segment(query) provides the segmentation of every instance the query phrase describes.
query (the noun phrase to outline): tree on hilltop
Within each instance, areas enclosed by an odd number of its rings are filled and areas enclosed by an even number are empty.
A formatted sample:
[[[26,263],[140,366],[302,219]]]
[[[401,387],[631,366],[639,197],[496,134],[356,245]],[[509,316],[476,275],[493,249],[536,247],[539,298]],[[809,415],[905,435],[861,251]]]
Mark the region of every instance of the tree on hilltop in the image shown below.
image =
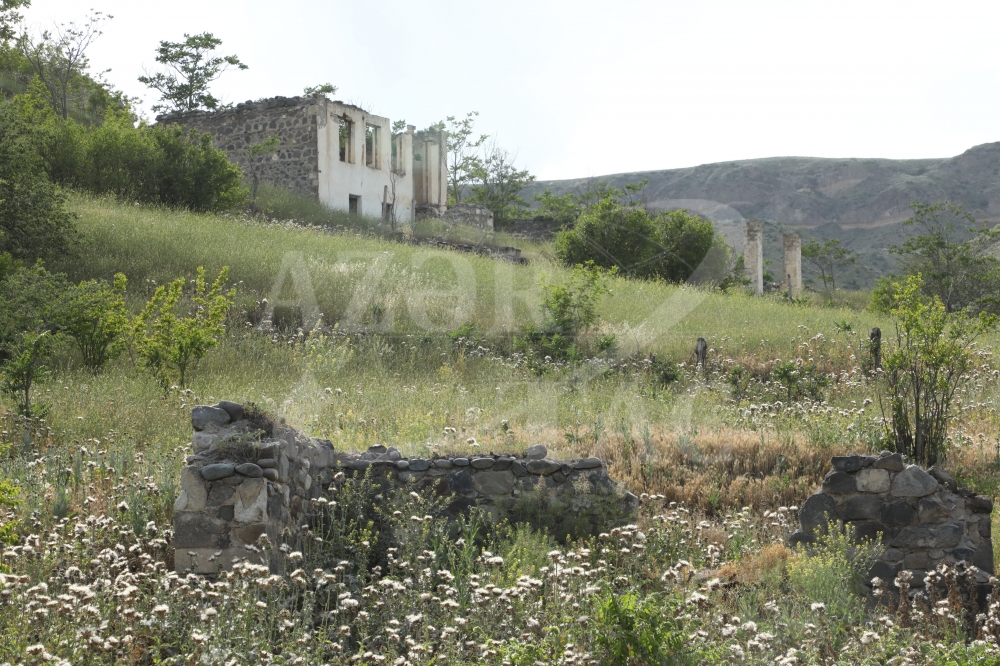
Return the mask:
[[[210,55],[222,44],[222,40],[217,38],[211,33],[206,32],[196,35],[185,34],[183,42],[161,41],[157,53],[156,62],[166,66],[169,71],[146,74],[138,78],[140,82],[161,94],[161,102],[153,107],[153,111],[188,111],[202,108],[213,110],[220,108],[220,101],[208,92],[209,85],[231,67],[246,71],[249,67],[240,61],[236,55],[218,56]]]

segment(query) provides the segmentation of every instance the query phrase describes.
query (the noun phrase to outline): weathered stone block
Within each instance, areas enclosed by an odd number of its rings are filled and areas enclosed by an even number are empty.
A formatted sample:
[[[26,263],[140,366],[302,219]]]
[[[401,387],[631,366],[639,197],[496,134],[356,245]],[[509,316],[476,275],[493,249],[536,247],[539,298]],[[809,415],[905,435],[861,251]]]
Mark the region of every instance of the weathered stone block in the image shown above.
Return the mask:
[[[450,460],[445,458],[441,458],[434,461],[434,466],[439,469],[444,470],[450,470],[454,468],[454,463]]]
[[[931,565],[931,559],[926,551],[915,551],[913,552],[907,553],[903,559],[903,567],[907,569],[928,569]]]
[[[233,537],[243,544],[249,545],[253,545],[257,540],[265,531],[265,524],[255,524],[235,528],[231,533]]]
[[[238,488],[239,499],[235,502],[235,512],[234,521],[242,523],[260,523],[266,520],[268,500],[266,490],[266,482],[263,478],[245,480]]]
[[[212,407],[224,410],[229,416],[231,421],[234,422],[241,420],[244,415],[244,408],[242,404],[230,401],[221,401]]]
[[[883,455],[872,464],[876,468],[885,469],[891,472],[899,472],[904,470],[906,466],[900,453],[890,453],[892,454]]]
[[[862,467],[862,457],[857,455],[852,455],[850,456],[834,456],[831,460],[832,467],[837,471],[846,472],[854,472],[860,470]]]
[[[262,468],[256,464],[252,463],[243,463],[235,467],[236,472],[244,476],[252,478],[260,478],[263,472]]]
[[[174,540],[175,548],[217,548],[223,545],[222,537],[227,531],[226,522],[199,512],[181,512],[174,515]]]
[[[220,437],[214,433],[204,432],[195,432],[192,437],[192,448],[196,454],[206,453],[215,449],[220,441]]]
[[[410,463],[409,467],[410,471],[419,472],[428,470],[430,467],[430,461],[425,459],[412,459],[408,462]]]
[[[891,494],[896,497],[923,497],[936,491],[939,483],[917,465],[911,465],[896,475],[892,483]]]
[[[882,558],[886,561],[890,563],[896,563],[901,562],[904,558],[904,553],[897,549],[889,548],[884,551]]]
[[[853,475],[844,472],[832,471],[828,473],[824,479],[822,488],[824,492],[835,494],[843,494],[855,492],[857,490],[856,481]]]
[[[880,560],[875,562],[870,568],[866,574],[865,581],[869,583],[875,578],[879,578],[884,582],[891,586],[899,570],[898,566]]]
[[[408,470],[410,465],[408,460],[400,460],[395,462],[395,468],[400,471]]]
[[[191,412],[191,419],[192,427],[198,431],[205,430],[209,425],[222,426],[230,422],[231,418],[229,414],[223,409],[216,407],[199,405],[194,407]]]
[[[233,504],[232,498],[236,491],[234,487],[223,484],[217,483],[212,485],[210,492],[208,494],[207,506],[219,506],[225,504]]]
[[[864,494],[862,495],[857,495],[849,499],[845,506],[844,513],[846,519],[851,520],[879,520],[884,504],[877,496]]]
[[[511,469],[514,459],[509,457],[498,457],[495,461],[493,466],[491,469],[495,471],[502,471]]]
[[[186,507],[180,510],[193,511],[200,511],[205,508],[208,497],[206,485],[197,468],[190,466],[186,466],[182,469],[181,476],[181,486],[186,495]]]
[[[911,524],[916,514],[912,506],[906,500],[898,500],[890,503],[884,504],[880,514],[880,520],[885,524],[903,526]]]
[[[882,541],[887,532],[887,527],[878,521],[869,520],[863,521],[854,521],[851,523],[854,527],[855,532],[854,537],[855,541],[859,543],[863,541],[879,542]]]
[[[995,573],[994,566],[994,553],[992,540],[986,537],[976,550],[972,560],[972,564],[982,570],[992,575]]]
[[[235,511],[235,507],[232,505],[226,505],[218,508],[218,512],[217,517],[223,520],[227,521],[231,521],[234,519]]]
[[[966,507],[976,513],[991,513],[993,509],[993,502],[991,498],[983,495],[977,495],[966,499]]]
[[[578,460],[575,465],[575,469],[581,470],[585,470],[599,468],[603,466],[602,462],[599,458],[593,457]]]
[[[278,470],[271,468],[262,470],[262,477],[268,480],[273,481],[278,481],[279,477]]]
[[[475,469],[480,470],[492,468],[495,464],[495,460],[491,457],[481,457],[477,458],[470,459],[470,465]]]
[[[548,452],[546,446],[539,444],[528,447],[525,457],[531,460],[541,460],[546,457]]]
[[[978,527],[980,535],[985,538],[991,538],[991,516],[987,515],[984,515],[979,517],[979,525]]]
[[[452,463],[457,467],[465,467],[469,466],[469,459],[463,457],[453,458]]]
[[[958,488],[957,484],[951,475],[935,466],[928,469],[928,474],[936,480],[942,485],[946,486],[950,492],[955,492]]]
[[[508,495],[513,489],[515,484],[516,478],[513,473],[509,471],[486,471],[477,473],[473,475],[473,485],[476,491],[483,495]]]
[[[890,487],[890,476],[887,470],[869,467],[858,472],[855,476],[858,491],[873,493],[883,493],[889,491]]]
[[[555,461],[544,459],[532,459],[527,464],[527,470],[530,474],[543,475],[549,475],[554,473],[560,469],[561,464]]]
[[[472,475],[468,469],[463,469],[455,471],[450,474],[449,483],[452,492],[456,494],[465,494],[474,491]]]
[[[892,546],[905,549],[932,548],[952,548],[958,545],[963,533],[962,525],[952,523],[942,525],[922,526],[905,526],[892,542]]]
[[[272,458],[262,458],[258,459],[256,464],[263,469],[276,469],[278,465],[277,459]]]
[[[949,518],[950,510],[936,497],[923,497],[919,502],[917,509],[918,521],[922,524],[931,524],[945,521]]]
[[[809,497],[800,508],[799,517],[802,529],[807,532],[811,532],[817,528],[824,528],[829,521],[837,517],[836,505],[832,497],[824,493],[818,493]]]
[[[214,481],[233,476],[235,473],[235,466],[227,463],[215,463],[217,464],[207,465],[201,469],[201,476],[208,481]]]

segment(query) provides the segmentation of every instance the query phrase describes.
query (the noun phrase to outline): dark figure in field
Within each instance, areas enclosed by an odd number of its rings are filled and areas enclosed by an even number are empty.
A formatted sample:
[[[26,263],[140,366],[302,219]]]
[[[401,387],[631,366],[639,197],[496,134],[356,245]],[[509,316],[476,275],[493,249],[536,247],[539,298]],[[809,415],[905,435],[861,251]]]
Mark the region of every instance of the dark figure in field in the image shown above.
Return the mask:
[[[879,327],[874,327],[870,333],[870,347],[875,371],[881,370],[881,331]]]
[[[704,338],[698,338],[695,351],[697,359],[697,366],[704,369],[706,360],[708,347]]]

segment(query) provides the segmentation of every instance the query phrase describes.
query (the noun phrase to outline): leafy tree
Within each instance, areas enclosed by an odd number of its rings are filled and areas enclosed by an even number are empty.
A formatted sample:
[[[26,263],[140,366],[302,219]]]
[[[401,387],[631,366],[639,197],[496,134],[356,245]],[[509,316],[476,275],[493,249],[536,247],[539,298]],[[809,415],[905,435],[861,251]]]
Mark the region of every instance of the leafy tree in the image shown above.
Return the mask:
[[[946,203],[925,204],[917,202],[911,205],[914,215],[903,223],[922,232],[905,240],[901,246],[894,246],[889,250],[901,257],[900,274],[905,277],[920,275],[923,295],[937,297],[949,313],[968,308],[1000,313],[1000,261],[992,253],[992,244],[1000,233],[978,222],[958,204]],[[891,286],[891,281],[885,281],[876,291],[884,291]]]
[[[895,346],[883,353],[884,377],[880,399],[883,415],[887,418],[896,450],[923,465],[934,465],[945,452],[947,429],[957,391],[969,381],[969,373],[973,365],[973,345],[980,336],[996,326],[996,315],[981,312],[976,316],[964,311],[950,313],[937,295],[925,296],[922,276],[916,275],[894,285],[891,313],[897,318]]]
[[[39,130],[28,123],[12,102],[1,102],[0,107],[0,180],[0,253],[6,252],[17,258],[33,258],[67,253],[75,235],[73,217],[65,208],[65,194],[47,178],[39,149],[43,138]]]
[[[515,156],[493,142],[485,150],[483,156],[471,173],[475,183],[471,187],[470,201],[484,205],[493,213],[496,224],[501,227],[529,206],[519,195],[521,190],[536,178],[526,170],[517,169],[514,163]]]
[[[855,263],[858,255],[849,249],[840,246],[841,239],[831,239],[821,244],[815,240],[811,240],[802,247],[801,252],[803,258],[814,270],[823,283],[824,290],[836,291],[836,279],[846,267]]]
[[[130,319],[124,299],[127,282],[125,274],[117,273],[112,284],[95,280],[85,281],[68,289],[66,298],[58,313],[59,326],[76,344],[81,354],[84,365],[93,372],[97,372],[110,360],[116,357],[125,349],[130,328]]]
[[[327,83],[311,86],[304,88],[303,93],[305,96],[324,95],[330,94],[331,95],[336,93],[339,88],[327,82]]]
[[[652,215],[641,207],[623,202],[617,194],[607,194],[604,198],[588,209],[580,216],[573,228],[560,232],[555,239],[556,254],[564,262],[571,265],[589,261],[606,268],[617,267],[626,275],[639,278],[657,278],[675,282],[683,282],[694,276],[703,281],[723,278],[729,254],[723,241],[709,221],[681,210],[670,211]],[[710,255],[711,267],[699,268]]]
[[[15,28],[21,21],[23,17],[16,11],[20,8],[30,6],[30,0],[0,0],[0,44],[14,37],[15,33]]]
[[[219,100],[208,92],[209,84],[220,77],[230,66],[242,70],[249,68],[234,55],[220,56],[211,55],[223,43],[211,33],[206,32],[196,35],[185,34],[183,42],[161,41],[157,53],[156,61],[167,68],[168,72],[147,73],[137,80],[161,94],[161,103],[152,107],[156,111],[187,111],[200,108],[219,109]]]
[[[204,268],[199,267],[193,289],[189,296],[191,304],[188,314],[181,312],[181,300],[184,295],[185,279],[179,278],[168,285],[160,285],[143,310],[133,321],[133,334],[138,354],[147,368],[166,390],[174,381],[184,388],[190,374],[200,360],[218,343],[218,338],[225,332],[224,320],[235,299],[236,290],[223,291],[229,268],[225,266],[210,287],[206,284]]]
[[[19,413],[29,416],[44,416],[45,407],[32,404],[32,388],[48,376],[48,364],[62,343],[62,338],[58,314],[65,300],[67,284],[63,275],[52,275],[39,262],[29,267],[20,267],[7,274],[0,283],[0,391],[13,399]]]
[[[428,129],[438,131],[447,131],[449,186],[449,203],[460,203],[468,186],[474,181],[476,174],[482,165],[482,160],[478,151],[488,139],[487,135],[474,136],[474,127],[478,112],[473,110],[460,120],[453,116],[448,116],[445,120],[434,124]]]
[[[536,217],[566,224],[575,222],[581,213],[582,207],[578,200],[577,195],[569,193],[559,196],[552,194],[551,190],[547,189],[540,194],[534,195],[532,199],[540,204],[534,211]]]
[[[82,75],[90,66],[85,52],[101,34],[100,25],[113,17],[94,10],[82,27],[74,22],[58,25],[54,31],[45,31],[35,38],[26,33],[18,41],[21,51],[48,92],[52,107],[65,121],[70,115],[70,95],[74,87],[87,89],[87,78]]]

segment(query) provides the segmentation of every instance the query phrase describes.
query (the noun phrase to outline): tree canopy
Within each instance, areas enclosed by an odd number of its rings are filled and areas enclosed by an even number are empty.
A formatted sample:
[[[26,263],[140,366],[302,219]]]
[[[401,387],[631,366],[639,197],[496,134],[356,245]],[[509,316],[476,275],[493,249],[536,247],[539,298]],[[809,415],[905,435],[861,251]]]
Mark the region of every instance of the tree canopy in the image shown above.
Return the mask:
[[[156,111],[187,111],[202,108],[213,110],[220,107],[220,101],[209,92],[209,85],[231,67],[244,70],[249,68],[234,55],[219,56],[211,55],[223,42],[211,33],[206,32],[196,35],[185,34],[182,42],[161,41],[157,51],[156,61],[167,68],[167,72],[147,73],[138,80],[161,94],[161,101],[152,108]]]

